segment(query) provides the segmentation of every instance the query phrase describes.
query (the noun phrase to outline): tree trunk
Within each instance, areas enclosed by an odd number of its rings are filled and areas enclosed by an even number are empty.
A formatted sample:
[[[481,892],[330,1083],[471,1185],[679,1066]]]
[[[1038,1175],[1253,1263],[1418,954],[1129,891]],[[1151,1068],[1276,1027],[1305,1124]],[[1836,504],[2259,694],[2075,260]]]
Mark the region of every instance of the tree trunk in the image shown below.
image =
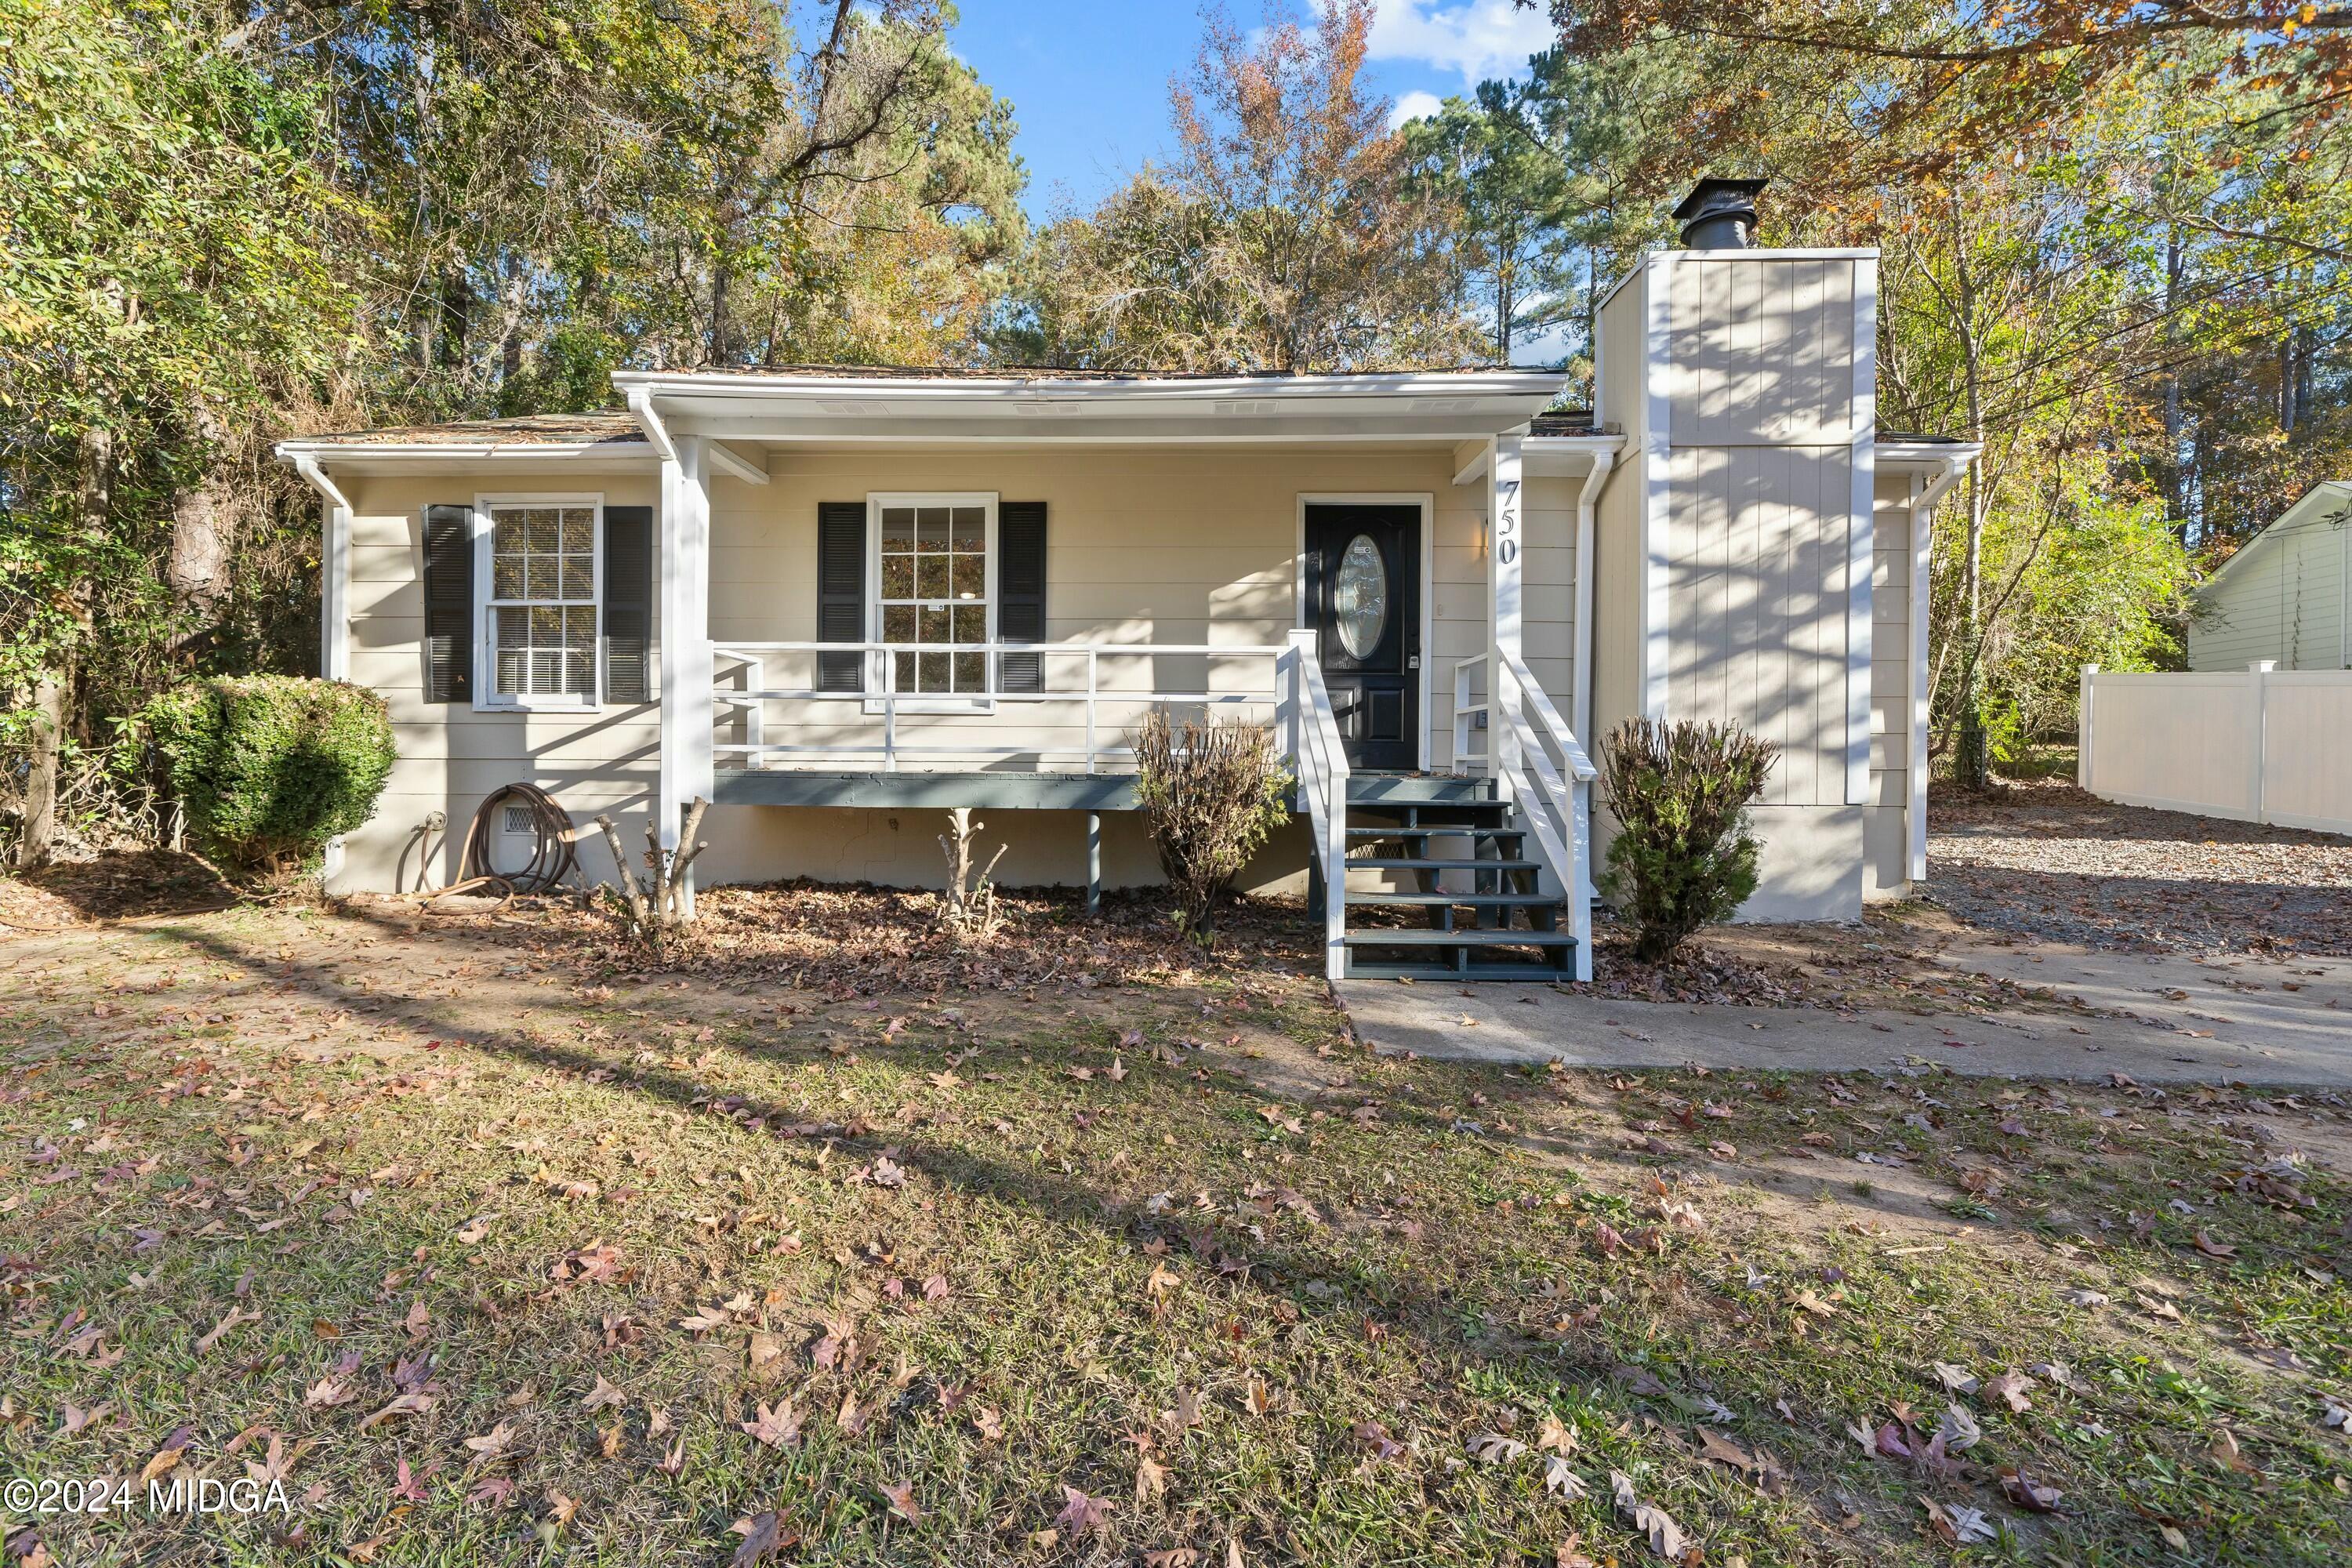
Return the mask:
[[[1965,787],[1980,790],[1990,782],[1990,744],[1984,727],[1982,678],[1984,631],[1982,605],[1983,542],[1990,497],[1981,482],[1982,464],[1970,464],[1967,479],[1966,534],[1963,573],[1964,635],[1958,700],[1958,737],[1955,755],[1955,779]],[[1974,279],[1968,264],[1967,238],[1954,215],[1955,263],[1969,439],[1980,444],[1983,439],[1982,365],[1974,314]]]
[[[67,606],[69,623],[47,665],[34,678],[34,734],[26,788],[23,828],[16,852],[17,868],[26,870],[47,864],[54,855],[63,748],[79,668],[79,650],[89,629],[90,614],[86,588],[77,584],[67,592]],[[84,430],[79,441],[81,531],[87,536],[97,536],[104,531],[110,506],[113,437],[110,429],[95,425]]]
[[[56,806],[60,767],[60,744],[65,722],[67,678],[46,670],[34,684],[32,743],[20,836],[16,853],[16,867],[22,871],[46,865],[54,854],[56,832]]]
[[[189,656],[210,637],[229,586],[230,542],[226,518],[226,483],[220,467],[226,433],[215,415],[199,405],[193,420],[193,432],[206,454],[202,478],[175,498],[165,574],[177,614],[167,648],[175,658]]]

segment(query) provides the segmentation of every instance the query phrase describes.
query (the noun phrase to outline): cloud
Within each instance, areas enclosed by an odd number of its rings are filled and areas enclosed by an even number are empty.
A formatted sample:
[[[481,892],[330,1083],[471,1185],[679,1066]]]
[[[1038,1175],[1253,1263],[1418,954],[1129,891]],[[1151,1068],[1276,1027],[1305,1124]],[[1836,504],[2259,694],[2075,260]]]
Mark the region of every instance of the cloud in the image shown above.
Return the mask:
[[[1368,39],[1368,52],[1372,58],[1419,61],[1435,68],[1457,72],[1468,87],[1483,79],[1506,78],[1522,69],[1528,56],[1551,47],[1557,37],[1545,7],[1523,8],[1507,0],[1381,0]]]
[[[1402,94],[1391,106],[1389,117],[1390,129],[1394,130],[1408,121],[1437,115],[1443,106],[1442,101],[1435,93],[1416,89]]]

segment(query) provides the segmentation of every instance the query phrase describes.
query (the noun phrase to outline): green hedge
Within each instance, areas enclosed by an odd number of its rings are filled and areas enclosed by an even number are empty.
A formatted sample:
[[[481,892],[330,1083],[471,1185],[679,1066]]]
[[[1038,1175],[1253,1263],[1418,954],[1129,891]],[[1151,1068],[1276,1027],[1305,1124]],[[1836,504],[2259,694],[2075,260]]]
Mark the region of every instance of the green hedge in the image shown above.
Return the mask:
[[[140,715],[172,794],[182,805],[190,837],[204,853],[238,870],[273,870],[314,863],[330,839],[366,822],[387,780],[395,756],[387,708],[379,695],[347,683],[292,676],[206,679],[153,699]]]

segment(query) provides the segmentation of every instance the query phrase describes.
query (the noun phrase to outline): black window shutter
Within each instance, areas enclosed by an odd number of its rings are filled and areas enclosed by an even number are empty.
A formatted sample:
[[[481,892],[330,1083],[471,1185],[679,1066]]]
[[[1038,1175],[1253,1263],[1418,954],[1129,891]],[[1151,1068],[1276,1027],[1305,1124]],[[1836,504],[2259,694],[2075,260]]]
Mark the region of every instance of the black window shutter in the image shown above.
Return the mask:
[[[615,703],[635,703],[652,700],[651,637],[655,567],[653,508],[645,506],[606,507],[604,510],[604,575],[602,618],[604,647],[604,700]]]
[[[1045,640],[1046,539],[1047,506],[1044,501],[1004,501],[999,506],[998,637],[1005,643],[1038,643]],[[1012,693],[1042,692],[1042,656],[1034,653],[1003,655],[999,675],[999,689]]]
[[[820,502],[819,507],[817,640],[826,642],[861,642],[868,640],[865,601],[866,505],[864,501]],[[854,652],[819,654],[817,690],[853,692],[863,689],[864,655]]]
[[[474,643],[474,549],[470,505],[433,505],[424,510],[425,700],[438,703],[470,702]]]

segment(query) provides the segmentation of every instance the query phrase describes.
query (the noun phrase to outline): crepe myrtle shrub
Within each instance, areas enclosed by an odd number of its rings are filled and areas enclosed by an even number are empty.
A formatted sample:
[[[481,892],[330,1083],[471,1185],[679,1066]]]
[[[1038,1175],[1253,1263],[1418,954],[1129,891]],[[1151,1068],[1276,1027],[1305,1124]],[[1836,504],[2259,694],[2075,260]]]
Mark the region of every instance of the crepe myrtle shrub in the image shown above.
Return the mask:
[[[1213,916],[1235,876],[1276,826],[1287,819],[1290,777],[1279,763],[1270,731],[1242,721],[1215,719],[1172,723],[1163,710],[1154,710],[1134,737],[1139,798],[1166,879],[1175,899],[1180,928],[1197,942],[1210,942]]]
[[[329,840],[366,823],[387,780],[396,756],[386,704],[380,695],[345,682],[282,675],[206,679],[179,687],[151,700],[134,721],[167,791],[180,805],[192,843],[226,869],[245,875],[281,874],[315,866]]]
[[[1746,808],[1759,796],[1779,752],[1778,746],[1731,724],[1627,719],[1608,735],[1603,745],[1602,783],[1620,830],[1610,845],[1601,889],[1633,924],[1636,956],[1662,963],[1701,927],[1727,920],[1757,888],[1759,844],[1748,829]]]

